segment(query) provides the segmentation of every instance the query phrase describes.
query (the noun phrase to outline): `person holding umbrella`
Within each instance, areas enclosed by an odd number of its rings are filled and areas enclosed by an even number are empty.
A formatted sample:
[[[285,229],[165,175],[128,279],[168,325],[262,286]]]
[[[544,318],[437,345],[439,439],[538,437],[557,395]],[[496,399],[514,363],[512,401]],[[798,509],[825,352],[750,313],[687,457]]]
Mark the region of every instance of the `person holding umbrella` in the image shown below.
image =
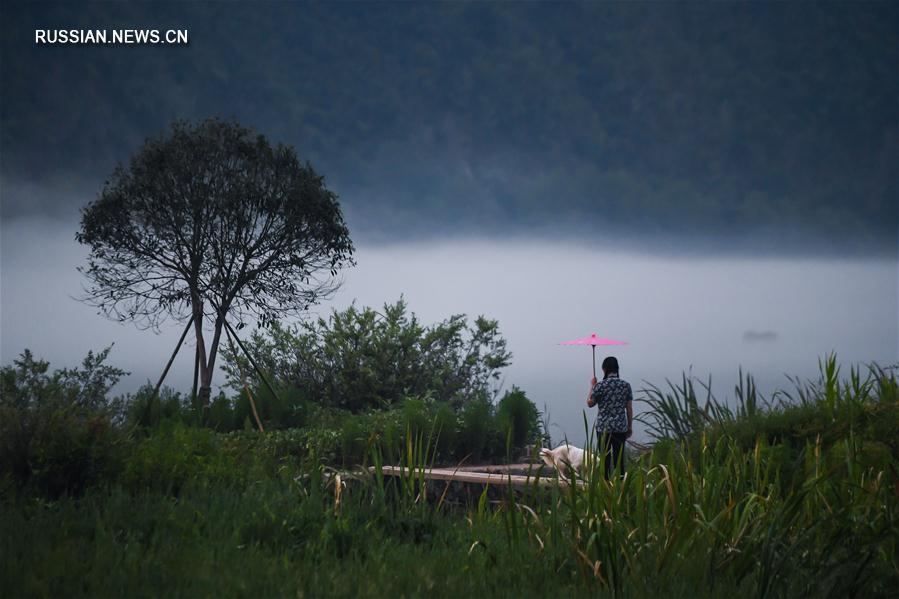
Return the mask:
[[[590,391],[586,402],[589,408],[597,406],[598,410],[595,425],[601,451],[604,455],[605,476],[608,481],[615,468],[620,467],[623,476],[625,469],[624,447],[626,439],[632,436],[633,414],[633,396],[630,384],[619,378],[619,365],[616,357],[608,356],[603,361],[601,367],[604,376],[602,381],[597,381],[595,374],[591,381]]]

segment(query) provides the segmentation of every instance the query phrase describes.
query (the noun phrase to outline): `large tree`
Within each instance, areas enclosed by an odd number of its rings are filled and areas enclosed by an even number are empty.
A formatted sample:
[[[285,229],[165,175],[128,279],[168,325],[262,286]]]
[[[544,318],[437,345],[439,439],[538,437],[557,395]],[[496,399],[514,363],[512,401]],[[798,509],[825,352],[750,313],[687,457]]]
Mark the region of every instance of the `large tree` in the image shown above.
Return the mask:
[[[77,240],[90,248],[87,266],[79,269],[89,280],[85,299],[109,317],[120,321],[131,320],[143,327],[156,328],[168,318],[192,323],[197,345],[201,405],[208,405],[215,363],[225,322],[242,322],[245,317],[258,318],[262,323],[304,310],[336,289],[338,269],[352,264],[353,247],[335,194],[325,187],[323,178],[308,165],[300,162],[292,146],[271,145],[265,137],[235,123],[211,119],[199,123],[175,122],[167,134],[148,141],[132,158],[129,167],[118,166],[97,199],[84,208]],[[211,339],[207,342],[203,326],[211,327]]]

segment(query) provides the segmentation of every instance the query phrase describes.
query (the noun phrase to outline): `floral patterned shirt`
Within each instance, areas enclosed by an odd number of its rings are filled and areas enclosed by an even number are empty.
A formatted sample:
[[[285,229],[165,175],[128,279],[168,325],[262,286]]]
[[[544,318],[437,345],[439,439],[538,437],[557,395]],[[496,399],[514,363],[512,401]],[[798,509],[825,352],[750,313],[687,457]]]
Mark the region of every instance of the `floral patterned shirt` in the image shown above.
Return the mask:
[[[610,374],[608,378],[597,382],[593,388],[590,397],[596,404],[598,410],[595,422],[595,427],[598,433],[607,432],[627,432],[628,427],[626,407],[633,399],[631,385],[614,374]]]

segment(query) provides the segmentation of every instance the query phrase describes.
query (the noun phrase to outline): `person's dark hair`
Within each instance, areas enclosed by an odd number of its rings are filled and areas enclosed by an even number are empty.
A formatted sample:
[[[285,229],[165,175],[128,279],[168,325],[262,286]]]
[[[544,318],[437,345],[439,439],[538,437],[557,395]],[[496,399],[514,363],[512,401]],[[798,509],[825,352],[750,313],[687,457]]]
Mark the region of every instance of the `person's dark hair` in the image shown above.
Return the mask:
[[[619,365],[617,360],[614,356],[609,356],[604,359],[602,363],[601,367],[604,373],[604,380],[610,374],[614,373],[615,374],[619,374]]]

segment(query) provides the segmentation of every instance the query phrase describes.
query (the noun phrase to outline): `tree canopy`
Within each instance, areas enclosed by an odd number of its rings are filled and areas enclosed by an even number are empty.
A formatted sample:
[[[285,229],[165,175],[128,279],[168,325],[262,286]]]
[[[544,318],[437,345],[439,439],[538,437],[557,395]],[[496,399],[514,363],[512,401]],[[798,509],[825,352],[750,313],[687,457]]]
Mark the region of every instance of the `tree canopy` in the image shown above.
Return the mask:
[[[127,165],[116,168],[97,199],[84,208],[77,240],[91,248],[86,267],[79,268],[89,281],[85,299],[113,319],[135,321],[139,326],[156,327],[168,318],[181,322],[192,319],[197,343],[202,398],[208,399],[212,374],[226,316],[237,323],[252,317],[264,322],[303,310],[337,288],[336,276],[341,268],[352,264],[353,246],[336,196],[309,164],[302,164],[292,146],[271,145],[265,137],[236,123],[210,119],[198,123],[174,122],[168,134],[147,141]],[[208,349],[203,336],[203,321],[211,322],[213,333]]]

